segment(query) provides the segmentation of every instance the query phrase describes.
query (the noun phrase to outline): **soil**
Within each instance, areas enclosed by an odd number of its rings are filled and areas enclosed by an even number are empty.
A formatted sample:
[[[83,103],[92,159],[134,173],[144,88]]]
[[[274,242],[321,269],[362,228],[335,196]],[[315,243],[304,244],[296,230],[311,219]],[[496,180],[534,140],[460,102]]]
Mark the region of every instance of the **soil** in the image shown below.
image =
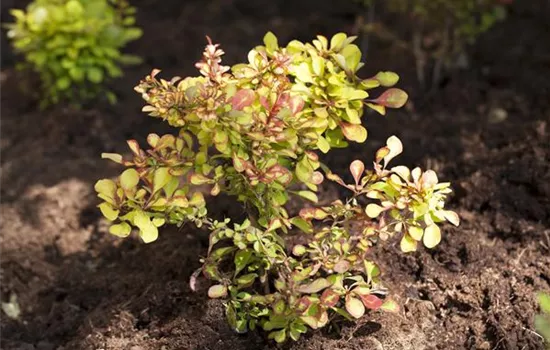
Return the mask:
[[[318,33],[329,35],[339,31],[352,32],[358,7],[350,1],[308,0],[295,1],[187,0],[133,0],[145,36],[127,49],[144,57],[144,64],[126,69],[125,77],[111,83],[120,100],[114,107],[102,102],[80,111],[58,107],[40,112],[37,103],[17,88],[20,78],[13,68],[16,58],[2,37],[1,224],[1,298],[4,303],[14,294],[22,310],[18,320],[1,315],[1,349],[25,350],[120,349],[275,349],[260,333],[234,334],[225,323],[222,302],[208,300],[203,290],[194,294],[188,287],[189,276],[199,265],[198,257],[206,251],[206,234],[190,227],[163,230],[159,241],[145,246],[136,239],[118,239],[109,235],[98,210],[93,185],[98,178],[115,176],[120,168],[99,158],[100,153],[126,151],[125,140],[131,138],[143,141],[148,132],[169,132],[168,127],[140,112],[142,100],[131,88],[153,68],[162,68],[164,76],[195,74],[193,63],[200,57],[206,33],[224,46],[227,62],[239,62],[269,29],[275,32],[283,43],[293,38],[308,40]],[[367,161],[389,135],[398,134],[406,148],[399,162],[435,169],[443,180],[452,182],[455,192],[448,205],[462,217],[460,228],[445,227],[443,242],[434,250],[402,255],[392,243],[377,253],[386,283],[403,308],[399,314],[372,313],[357,325],[345,324],[341,332],[313,332],[296,343],[287,343],[283,349],[543,349],[542,339],[533,330],[533,317],[537,310],[534,292],[550,289],[550,45],[550,3],[543,1],[515,1],[507,20],[484,34],[470,51],[470,66],[447,77],[434,93],[422,93],[415,82],[412,56],[371,37],[365,76],[386,68],[402,75],[399,85],[410,93],[411,100],[403,111],[391,111],[387,117],[366,115],[370,135],[367,144],[332,153],[324,159],[336,172],[347,173],[347,164],[357,158]],[[236,210],[230,200],[216,200],[211,209],[219,215],[229,215]],[[339,190],[327,184],[322,199],[332,200]],[[2,23],[10,20],[5,10],[15,5],[13,1],[2,1]]]

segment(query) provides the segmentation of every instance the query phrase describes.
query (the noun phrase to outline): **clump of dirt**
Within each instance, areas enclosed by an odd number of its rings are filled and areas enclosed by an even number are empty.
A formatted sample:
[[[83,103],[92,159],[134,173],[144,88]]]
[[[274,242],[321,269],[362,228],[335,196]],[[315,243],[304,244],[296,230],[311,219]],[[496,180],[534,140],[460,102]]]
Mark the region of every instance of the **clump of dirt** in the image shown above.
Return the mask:
[[[153,68],[162,68],[165,76],[194,74],[193,62],[199,58],[206,34],[224,45],[228,62],[236,62],[271,29],[284,41],[294,38],[308,40],[318,33],[330,35],[338,31],[351,31],[358,8],[351,2],[335,6],[333,1],[176,1],[135,0],[144,39],[132,44],[131,51],[146,58],[143,65],[131,68],[112,87],[119,96],[118,106],[99,104],[85,111],[66,110],[62,107],[40,112],[35,103],[19,90],[11,52],[3,56],[2,84],[1,191],[1,301],[15,293],[23,314],[17,320],[1,317],[2,349],[132,349],[269,349],[275,347],[259,333],[235,335],[226,324],[221,301],[208,300],[204,292],[192,293],[187,282],[207,247],[206,233],[189,226],[164,230],[157,242],[145,246],[136,239],[119,240],[109,235],[97,207],[93,186],[97,179],[116,175],[119,167],[99,159],[100,152],[124,151],[128,137],[142,141],[148,132],[170,132],[166,126],[142,114],[140,97],[131,88]],[[435,169],[443,180],[453,182],[455,193],[448,205],[463,218],[459,228],[445,227],[443,242],[434,250],[402,255],[393,243],[375,253],[387,285],[403,308],[399,314],[372,313],[358,324],[345,324],[340,334],[330,331],[312,332],[298,342],[285,344],[284,349],[544,349],[531,324],[536,310],[534,292],[550,289],[550,164],[550,42],[539,40],[549,31],[545,1],[516,2],[508,20],[487,33],[472,51],[472,67],[447,78],[444,88],[427,96],[416,91],[412,58],[372,42],[364,75],[368,76],[379,69],[396,70],[402,77],[401,85],[414,96],[405,111],[390,112],[387,118],[369,114],[365,119],[371,135],[367,143],[331,153],[324,159],[336,173],[346,174],[349,161],[358,158],[368,162],[389,134],[401,137],[406,151],[396,162]],[[221,215],[239,211],[230,200],[216,200],[212,209]],[[327,183],[321,200],[331,201],[343,191]],[[2,2],[3,11],[14,3]]]

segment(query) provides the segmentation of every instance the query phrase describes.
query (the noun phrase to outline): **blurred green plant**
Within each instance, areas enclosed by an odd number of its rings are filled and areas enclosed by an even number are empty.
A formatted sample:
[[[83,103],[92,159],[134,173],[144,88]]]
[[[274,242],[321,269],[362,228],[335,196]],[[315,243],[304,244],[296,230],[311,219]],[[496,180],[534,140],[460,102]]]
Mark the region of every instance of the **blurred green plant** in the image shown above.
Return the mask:
[[[105,90],[101,84],[108,78],[114,78],[123,75],[119,64],[133,64],[141,62],[138,57],[121,53],[121,48],[129,42],[139,38],[142,34],[141,29],[135,27],[135,9],[124,0],[35,0],[27,6],[26,10],[14,9],[10,11],[16,22],[7,24],[8,36],[11,40],[15,51],[23,55],[25,61],[18,68],[31,70],[39,74],[42,85],[41,93],[42,107],[64,101],[68,101],[77,105],[102,93],[113,103],[117,99],[112,92]]]
[[[511,0],[384,0],[380,5],[386,10],[404,17],[402,23],[406,23],[407,29],[406,33],[410,33],[410,37],[405,37],[392,28],[385,25],[380,22],[368,23],[363,26],[364,33],[372,33],[397,44],[401,47],[412,51],[416,59],[417,71],[417,77],[422,86],[432,87],[439,83],[443,71],[448,71],[460,66],[467,64],[466,46],[474,43],[479,36],[506,17],[506,5],[510,4]],[[375,0],[359,0],[365,7],[374,7]],[[431,75],[431,86],[427,80]]]
[[[539,292],[537,297],[541,311],[541,314],[535,316],[535,327],[537,331],[544,339],[546,343],[547,349],[550,349],[550,294]]]
[[[447,220],[458,226],[458,215],[444,209],[444,200],[451,191],[448,183],[440,183],[433,171],[410,170],[403,166],[388,168],[389,161],[402,152],[402,143],[393,135],[376,154],[373,170],[367,170],[359,159],[351,163],[350,172],[355,182],[348,184],[320,161],[316,151],[326,153],[333,148],[347,147],[348,142],[365,142],[368,133],[361,123],[365,106],[383,115],[387,108],[399,108],[407,101],[407,93],[394,87],[399,78],[396,73],[384,71],[364,80],[355,74],[362,65],[360,49],[353,43],[355,38],[339,33],[329,40],[321,35],[311,43],[292,41],[282,48],[273,33],[266,33],[263,44],[248,52],[248,61],[232,67],[221,65],[222,50],[209,41],[201,61],[195,64],[202,74],[198,77],[158,79],[156,69],[135,88],[147,103],[143,110],[179,129],[178,136],[150,134],[147,139],[150,148],[143,150],[134,139],[128,141],[133,157],[127,159],[118,154],[102,154],[107,158],[128,167],[116,180],[102,179],[94,187],[103,201],[98,207],[111,222],[110,233],[126,238],[135,226],[144,242],[154,242],[158,236],[158,229],[166,224],[180,225],[191,222],[210,231],[208,250],[201,267],[190,279],[193,291],[200,274],[215,282],[207,291],[210,298],[225,298],[227,321],[238,333],[261,327],[277,342],[298,338],[309,329],[318,329],[339,318],[352,320],[362,317],[369,310],[397,311],[398,307],[380,281],[380,271],[369,252],[375,244],[398,235],[402,252],[415,251],[420,243],[431,249],[442,240],[439,224]],[[247,208],[247,217],[243,222],[219,221],[209,217],[203,192],[206,188],[212,197],[222,193],[232,195]],[[351,198],[319,207],[307,205],[295,217],[288,213],[284,205],[297,196],[316,204],[318,187],[327,178],[351,191]],[[386,89],[375,98],[369,91],[379,87]]]

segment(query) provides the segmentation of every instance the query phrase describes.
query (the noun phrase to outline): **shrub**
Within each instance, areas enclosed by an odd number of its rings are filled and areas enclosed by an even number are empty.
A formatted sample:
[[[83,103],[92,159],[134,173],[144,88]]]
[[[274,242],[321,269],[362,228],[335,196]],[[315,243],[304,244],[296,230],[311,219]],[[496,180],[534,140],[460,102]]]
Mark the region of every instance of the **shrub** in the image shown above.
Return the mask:
[[[103,90],[101,83],[108,78],[120,77],[122,73],[119,64],[140,62],[137,57],[122,54],[120,50],[127,43],[140,37],[142,32],[139,28],[135,27],[134,8],[129,6],[125,0],[35,0],[24,10],[14,9],[10,11],[16,22],[8,25],[8,36],[12,41],[14,49],[24,57],[24,63],[18,67],[35,71],[39,74],[42,85],[42,106],[67,100],[77,104],[103,93],[113,102],[115,98],[114,94]]]
[[[380,24],[370,24],[365,27],[365,31],[377,33],[398,43],[413,52],[417,62],[417,76],[421,84],[427,85],[426,78],[431,76],[433,84],[438,84],[443,70],[451,70],[462,64],[466,58],[465,51],[467,46],[474,43],[478,37],[506,16],[506,5],[512,1],[509,0],[385,0],[383,5],[386,10],[402,17],[411,34],[410,38],[403,37],[395,31]],[[374,5],[374,0],[362,0],[363,5],[370,7]]]
[[[537,295],[538,300],[541,310],[541,314],[535,316],[535,327],[538,333],[543,337],[548,349],[550,349],[550,295],[542,292]]]
[[[450,191],[448,183],[440,183],[434,171],[410,170],[404,166],[388,167],[389,161],[402,152],[402,143],[393,135],[376,154],[373,170],[367,170],[359,159],[351,163],[350,170],[354,182],[349,184],[321,163],[316,150],[326,153],[332,148],[346,147],[349,142],[364,142],[368,132],[361,124],[365,106],[383,115],[387,108],[400,108],[406,101],[408,94],[392,86],[398,82],[398,76],[391,72],[380,72],[368,79],[360,79],[355,73],[362,66],[360,49],[352,43],[355,38],[340,33],[328,40],[320,35],[311,44],[294,41],[281,48],[275,36],[269,32],[264,38],[264,46],[259,46],[248,53],[248,62],[229,67],[221,64],[222,49],[208,41],[202,60],[196,65],[202,76],[166,80],[157,78],[159,71],[155,70],[135,87],[147,103],[143,110],[179,129],[178,136],[149,134],[147,150],[142,149],[135,140],[128,141],[133,156],[128,160],[117,154],[102,154],[107,158],[128,167],[116,180],[104,179],[97,182],[96,190],[103,201],[99,207],[107,219],[113,221],[110,233],[125,238],[135,226],[144,242],[157,240],[159,226],[191,222],[210,231],[209,247],[201,267],[190,279],[192,290],[200,273],[215,283],[207,290],[210,298],[225,298],[227,320],[233,329],[240,333],[260,327],[269,332],[269,337],[280,343],[288,338],[295,340],[309,328],[318,329],[337,317],[351,320],[359,318],[369,309],[396,310],[397,306],[380,282],[380,271],[369,252],[375,245],[393,236],[399,236],[403,252],[415,251],[421,242],[428,248],[436,247],[441,238],[439,223],[446,220],[459,225],[455,212],[443,210],[445,197]],[[247,217],[243,222],[219,221],[209,218],[202,190],[205,185],[212,196],[225,193],[233,196],[247,208]],[[297,196],[316,204],[318,187],[326,178],[350,190],[350,199],[337,200],[326,206],[305,206],[295,217],[283,206]],[[370,89],[388,88],[375,98],[371,97]]]

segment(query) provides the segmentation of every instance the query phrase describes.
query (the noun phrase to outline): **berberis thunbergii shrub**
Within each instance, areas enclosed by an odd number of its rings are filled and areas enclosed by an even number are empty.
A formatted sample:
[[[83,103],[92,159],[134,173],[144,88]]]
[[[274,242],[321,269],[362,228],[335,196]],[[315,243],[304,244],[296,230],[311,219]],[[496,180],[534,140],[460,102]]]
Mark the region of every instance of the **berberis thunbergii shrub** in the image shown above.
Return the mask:
[[[134,16],[135,8],[129,6],[126,0],[35,0],[24,10],[14,9],[10,11],[16,21],[8,25],[8,36],[12,41],[15,51],[23,55],[25,63],[19,66],[39,73],[42,85],[41,97],[43,106],[65,100],[77,104],[103,93],[112,101],[116,98],[112,93],[105,90],[101,83],[108,78],[118,77],[123,75],[119,65],[139,62],[138,57],[122,54],[120,50],[129,42],[140,37],[142,30],[134,26],[135,20]]]
[[[134,158],[126,159],[115,153],[102,156],[128,167],[116,181],[105,179],[96,183],[96,190],[103,201],[99,206],[105,217],[113,222],[110,233],[125,238],[135,226],[144,242],[156,241],[161,225],[191,222],[210,231],[210,244],[201,269],[190,279],[193,290],[199,273],[214,281],[208,292],[210,298],[225,298],[227,320],[238,333],[261,327],[277,342],[298,338],[310,328],[317,329],[338,318],[359,319],[368,309],[397,310],[397,303],[386,296],[377,265],[369,258],[369,252],[376,244],[393,236],[400,236],[402,252],[414,251],[421,242],[428,248],[436,247],[441,238],[439,223],[446,220],[458,226],[458,215],[444,209],[444,199],[450,191],[448,183],[440,183],[434,171],[410,170],[404,166],[388,167],[389,161],[402,152],[402,143],[393,135],[376,154],[373,170],[366,170],[362,162],[356,159],[349,167],[355,183],[347,184],[319,161],[317,150],[326,153],[332,148],[345,147],[349,141],[363,143],[368,131],[360,124],[365,105],[384,115],[387,108],[400,108],[407,100],[406,92],[392,87],[399,77],[393,72],[381,72],[366,80],[355,75],[360,66],[360,49],[352,43],[354,38],[341,33],[328,40],[320,35],[311,44],[294,41],[281,48],[272,32],[264,36],[264,45],[250,51],[247,62],[230,67],[221,65],[222,50],[209,41],[201,61],[196,64],[200,77],[157,79],[157,69],[135,88],[148,104],[142,109],[152,116],[161,118],[179,130],[178,135],[148,135],[149,149],[144,150],[133,140],[128,141]],[[247,208],[248,218],[242,222],[218,221],[209,218],[201,188],[209,186],[212,197],[224,192],[233,196]],[[317,203],[316,191],[325,178],[349,189],[351,198],[320,207],[304,207],[296,217],[290,217],[284,206],[295,195]],[[297,231],[304,231],[304,243],[292,246],[284,237]],[[388,88],[374,99],[368,91],[378,87]]]

